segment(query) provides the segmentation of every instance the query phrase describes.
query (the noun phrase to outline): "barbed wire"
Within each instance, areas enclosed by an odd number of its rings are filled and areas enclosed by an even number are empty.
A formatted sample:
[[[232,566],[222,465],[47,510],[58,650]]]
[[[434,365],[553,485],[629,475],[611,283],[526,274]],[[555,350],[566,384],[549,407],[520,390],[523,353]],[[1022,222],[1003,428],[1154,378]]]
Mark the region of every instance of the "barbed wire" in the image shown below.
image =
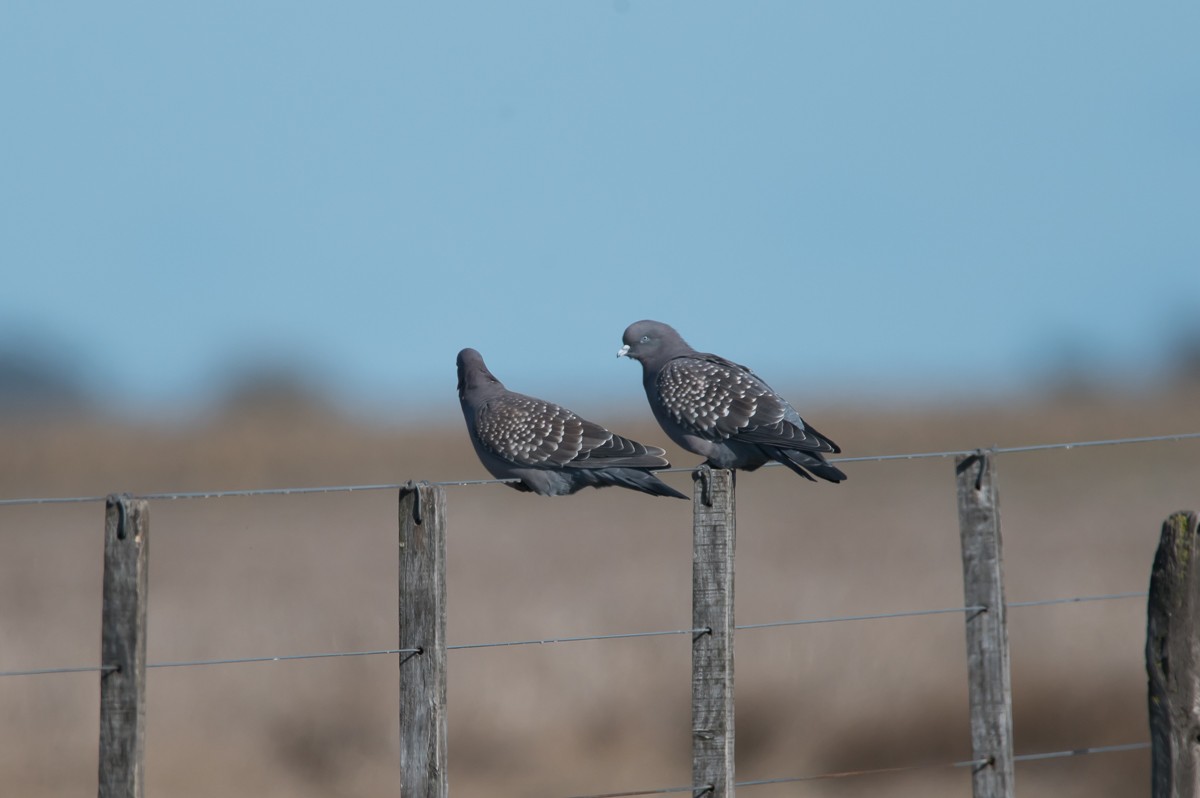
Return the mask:
[[[769,785],[840,779],[865,776],[893,774],[926,770],[972,768],[987,765],[991,760],[987,758],[966,760],[829,772],[808,775],[760,779],[735,782],[734,786],[739,788]],[[1149,742],[1078,748],[1049,752],[1016,755],[1012,758],[1015,763],[1047,760],[1060,758],[1143,750],[1152,747]],[[640,796],[690,792],[698,796],[712,790],[712,786],[707,784],[569,796],[572,798],[633,798]]]
[[[155,492],[135,494],[135,498],[164,501],[239,497],[276,496],[397,490],[413,483],[392,483],[224,490]],[[1166,435],[1068,442],[1007,447],[984,447],[983,450],[994,454],[1011,454],[1103,446],[1182,441],[1200,439],[1200,432]],[[978,448],[839,458],[829,458],[830,463],[852,463],[943,458],[969,455],[981,450]],[[107,495],[63,497],[35,497],[0,499],[0,507],[100,502],[106,500]],[[521,480],[510,479],[489,479],[432,481],[424,484],[448,487],[514,483]],[[675,473],[694,472],[695,468],[677,467],[661,470],[656,473]],[[766,466],[778,466],[777,462]]]
[[[712,633],[709,627],[683,629],[538,638],[503,641],[447,645],[446,650],[464,650],[642,638]],[[781,627],[927,616],[956,613],[985,611],[985,606],[956,607],[837,616],[736,625],[736,631],[749,631]],[[146,668],[185,667],[301,660],[327,658],[419,653],[419,649],[400,648],[249,657],[149,663]],[[1147,591],[1141,591],[1015,602],[1007,602],[1006,607],[1031,607],[1135,598],[1148,596]],[[28,676],[114,670],[116,666],[100,665],[6,671],[0,671],[0,677],[15,676]]]

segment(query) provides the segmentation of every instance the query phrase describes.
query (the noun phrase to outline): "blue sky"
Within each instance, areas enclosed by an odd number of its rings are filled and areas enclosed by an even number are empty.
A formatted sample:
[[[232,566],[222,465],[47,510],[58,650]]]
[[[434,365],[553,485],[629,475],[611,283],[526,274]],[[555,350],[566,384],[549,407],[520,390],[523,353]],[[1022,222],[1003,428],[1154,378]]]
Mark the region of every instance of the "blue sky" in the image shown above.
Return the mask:
[[[564,400],[641,402],[638,367],[613,357],[625,325],[647,316],[672,323],[694,345],[749,364],[778,386],[795,386],[798,402],[1027,385],[1058,361],[1077,357],[1134,381],[1161,362],[1178,323],[1196,329],[1200,276],[1200,4],[844,2],[545,1],[493,3],[5,3],[0,10],[0,266],[0,335],[6,345],[62,357],[112,406],[134,409],[202,403],[227,369],[274,361],[309,370],[357,406],[454,407],[454,354],[473,345],[511,388]]]

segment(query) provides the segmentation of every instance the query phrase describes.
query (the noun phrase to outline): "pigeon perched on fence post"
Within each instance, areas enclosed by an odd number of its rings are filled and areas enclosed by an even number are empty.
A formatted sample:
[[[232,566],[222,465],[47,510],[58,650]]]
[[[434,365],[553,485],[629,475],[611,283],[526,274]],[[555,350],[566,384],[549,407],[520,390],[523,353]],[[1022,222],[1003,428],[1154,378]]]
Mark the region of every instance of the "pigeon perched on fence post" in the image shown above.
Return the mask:
[[[509,391],[488,369],[478,351],[468,348],[458,353],[457,362],[459,398],[471,440],[483,465],[496,478],[521,480],[507,484],[516,489],[546,495],[568,495],[587,487],[621,486],[657,496],[687,497],[649,472],[671,467],[662,448],[645,445],[615,434],[554,403]]]
[[[685,449],[705,457],[707,466],[752,471],[770,461],[778,461],[811,481],[814,475],[835,483],[847,478],[841,470],[826,462],[822,454],[842,451],[834,442],[806,423],[792,406],[749,369],[718,356],[693,350],[673,328],[658,321],[642,320],[626,328],[618,357],[627,356],[642,363],[644,388],[655,417],[670,438]]]

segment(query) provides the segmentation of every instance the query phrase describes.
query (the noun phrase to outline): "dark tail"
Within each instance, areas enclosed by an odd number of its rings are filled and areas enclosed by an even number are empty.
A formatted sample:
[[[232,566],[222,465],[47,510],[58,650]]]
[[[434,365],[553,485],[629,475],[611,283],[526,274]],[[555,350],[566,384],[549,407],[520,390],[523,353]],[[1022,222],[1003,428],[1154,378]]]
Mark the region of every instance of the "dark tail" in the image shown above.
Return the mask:
[[[637,490],[655,496],[666,496],[689,500],[688,496],[674,489],[647,471],[633,468],[609,468],[594,472],[602,484],[610,484]]]
[[[787,449],[774,448],[771,453],[774,458],[792,470],[810,480],[815,481],[813,477],[809,472],[827,481],[838,483],[848,478],[841,470],[825,461],[819,453]]]

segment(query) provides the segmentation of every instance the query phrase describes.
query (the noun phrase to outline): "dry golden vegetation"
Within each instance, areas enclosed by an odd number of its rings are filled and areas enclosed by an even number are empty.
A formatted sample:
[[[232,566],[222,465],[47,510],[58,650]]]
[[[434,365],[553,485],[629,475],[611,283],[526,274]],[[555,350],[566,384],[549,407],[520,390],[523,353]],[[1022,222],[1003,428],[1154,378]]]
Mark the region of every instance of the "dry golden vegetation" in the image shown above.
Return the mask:
[[[157,502],[151,508],[149,644],[150,661],[384,648],[395,642],[396,496],[385,492]],[[558,796],[689,783],[689,657],[685,636],[452,652],[450,656],[450,780],[458,796]],[[550,500],[492,485],[449,489],[449,637],[453,643],[679,628],[690,624],[690,506],[614,488]],[[968,758],[962,617],[940,616],[742,632],[737,639],[738,775],[747,779]],[[396,659],[370,657],[155,670],[148,676],[147,794],[174,796],[377,796],[397,793]],[[738,619],[747,622],[961,605],[961,576],[950,460],[847,464],[848,483],[808,484],[781,468],[739,478]],[[5,496],[91,494],[485,477],[460,426],[400,430],[347,421],[330,412],[256,410],[177,428],[82,421],[3,426],[0,491]],[[1200,441],[1006,455],[999,462],[1009,599],[1022,600],[1145,589],[1161,520],[1176,509],[1200,507]],[[1025,609],[1010,612],[1017,749],[1030,752],[1145,740],[1144,605],[1140,599]],[[97,504],[0,508],[0,670],[97,662],[103,509]],[[1075,396],[961,407],[811,409],[811,419],[853,455],[1188,432],[1200,429],[1194,390],[1125,397]],[[0,783],[6,796],[78,796],[95,791],[98,693],[96,674],[0,678]],[[1016,777],[1021,796],[1127,796],[1148,788],[1148,753],[1141,751],[1020,765]],[[753,788],[752,796],[926,796],[967,794],[969,774],[954,770]],[[603,408],[576,408],[637,438],[663,440],[637,407],[624,425]],[[693,464],[695,457],[671,449],[676,464]],[[687,474],[667,478],[686,491]]]

